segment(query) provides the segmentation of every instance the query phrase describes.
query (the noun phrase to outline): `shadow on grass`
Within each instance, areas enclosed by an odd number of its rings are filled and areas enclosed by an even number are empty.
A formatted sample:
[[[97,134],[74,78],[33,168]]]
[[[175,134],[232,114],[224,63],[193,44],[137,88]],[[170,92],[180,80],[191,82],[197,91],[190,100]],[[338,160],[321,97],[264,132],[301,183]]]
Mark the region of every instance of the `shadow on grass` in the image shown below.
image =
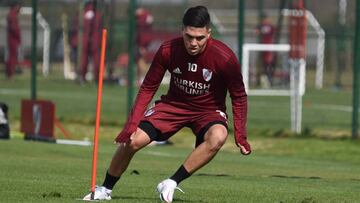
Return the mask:
[[[198,173],[200,174],[195,174],[195,176],[202,176],[217,177],[230,177],[230,175],[226,174],[216,174],[202,173]]]
[[[296,179],[323,179],[320,177],[314,177],[316,176],[312,177],[307,177],[297,176],[293,176],[277,175],[270,175],[269,177],[281,178]]]

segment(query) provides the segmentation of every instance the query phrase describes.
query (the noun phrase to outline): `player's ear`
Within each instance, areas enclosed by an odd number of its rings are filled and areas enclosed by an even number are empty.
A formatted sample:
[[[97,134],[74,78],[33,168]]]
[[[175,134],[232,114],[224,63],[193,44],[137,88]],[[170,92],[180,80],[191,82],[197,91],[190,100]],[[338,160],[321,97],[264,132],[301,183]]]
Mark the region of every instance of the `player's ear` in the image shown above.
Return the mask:
[[[211,35],[211,30],[212,32],[211,28],[208,28],[208,37],[207,35],[208,39]]]

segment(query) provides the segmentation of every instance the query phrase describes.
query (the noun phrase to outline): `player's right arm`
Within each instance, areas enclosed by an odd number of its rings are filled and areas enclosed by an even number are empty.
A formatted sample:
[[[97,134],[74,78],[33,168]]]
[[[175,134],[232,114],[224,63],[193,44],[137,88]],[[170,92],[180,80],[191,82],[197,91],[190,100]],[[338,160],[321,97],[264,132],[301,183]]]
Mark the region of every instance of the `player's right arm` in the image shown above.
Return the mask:
[[[123,143],[128,141],[131,135],[136,129],[144,113],[161,83],[167,67],[166,62],[169,59],[165,52],[162,45],[157,52],[150,67],[140,88],[133,106],[126,123],[123,129],[116,138],[115,142],[119,143]]]

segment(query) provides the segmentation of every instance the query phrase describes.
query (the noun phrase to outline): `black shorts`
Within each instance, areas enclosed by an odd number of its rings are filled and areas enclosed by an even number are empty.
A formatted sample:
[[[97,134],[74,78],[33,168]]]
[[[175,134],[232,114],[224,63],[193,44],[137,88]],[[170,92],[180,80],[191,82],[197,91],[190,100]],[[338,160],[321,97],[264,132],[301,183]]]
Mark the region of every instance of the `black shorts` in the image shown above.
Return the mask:
[[[208,111],[196,112],[194,111],[176,107],[169,104],[160,102],[146,112],[138,127],[148,134],[151,140],[156,141],[163,141],[168,139],[181,129],[184,127],[189,127],[193,132],[196,136],[196,147],[204,141],[204,136],[210,127],[216,124],[221,124],[228,128],[227,123],[227,115],[223,112],[219,110],[212,111]]]

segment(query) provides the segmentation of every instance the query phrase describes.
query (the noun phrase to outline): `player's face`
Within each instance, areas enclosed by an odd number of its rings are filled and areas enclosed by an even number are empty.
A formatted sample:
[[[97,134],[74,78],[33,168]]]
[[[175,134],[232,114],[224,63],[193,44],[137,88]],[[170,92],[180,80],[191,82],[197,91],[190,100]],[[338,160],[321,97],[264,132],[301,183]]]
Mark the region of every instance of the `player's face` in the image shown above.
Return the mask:
[[[187,26],[185,27],[184,27],[182,32],[184,41],[185,47],[187,51],[190,55],[195,55],[199,54],[203,52],[206,46],[208,40],[210,36],[211,29],[206,27],[201,27],[203,28]]]

